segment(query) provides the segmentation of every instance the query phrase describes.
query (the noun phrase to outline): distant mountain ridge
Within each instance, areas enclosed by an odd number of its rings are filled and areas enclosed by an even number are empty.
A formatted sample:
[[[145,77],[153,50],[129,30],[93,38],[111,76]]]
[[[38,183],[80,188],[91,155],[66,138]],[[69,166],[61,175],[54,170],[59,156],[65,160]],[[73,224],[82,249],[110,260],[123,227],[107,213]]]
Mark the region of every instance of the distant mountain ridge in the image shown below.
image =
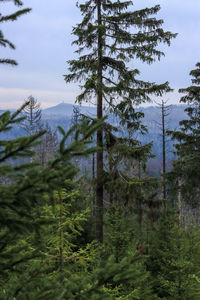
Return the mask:
[[[52,115],[54,116],[61,117],[65,116],[70,118],[73,114],[73,107],[79,107],[81,113],[86,114],[90,114],[94,116],[95,118],[96,112],[96,107],[94,106],[81,106],[63,102],[60,104],[46,108],[47,109],[42,109],[42,115],[46,117]],[[182,120],[181,119],[182,117],[186,118],[186,114],[183,110],[188,106],[180,104],[179,104],[177,105],[171,105],[171,111],[170,115],[172,119]],[[155,119],[159,114],[159,109],[155,106],[151,105],[153,106],[143,107],[136,107],[136,111],[137,110],[144,112],[146,121],[147,120],[151,120],[154,116]],[[16,111],[13,109],[0,109],[0,114],[6,111],[6,110],[10,110],[12,112]]]
[[[81,112],[89,112],[96,113],[96,107],[94,106],[85,106],[74,104],[72,104],[63,102],[61,103],[56,105],[42,110],[42,111],[45,115],[50,114],[58,114],[71,116],[73,112],[73,107],[79,107]],[[173,114],[173,109],[183,111],[186,107],[187,106],[182,104],[179,104],[175,105],[171,105],[172,111]],[[151,105],[152,106],[142,107],[136,107],[137,110],[140,110],[145,112],[153,109],[157,109],[157,106]]]
[[[56,116],[62,117],[65,116],[70,118],[73,114],[73,108],[74,106],[79,108],[81,113],[86,114],[93,115],[95,118],[96,112],[96,107],[90,106],[81,106],[63,102],[59,104],[42,110],[42,114],[46,117],[51,115],[55,117]],[[168,119],[172,118],[171,119],[175,120],[175,118],[178,122],[184,118],[187,118],[187,114],[183,110],[188,106],[180,104],[179,104],[177,105],[171,105],[171,109]],[[142,111],[145,115],[144,120],[149,121],[153,119],[157,119],[161,113],[158,107],[151,105],[153,106],[143,107],[136,107],[137,112],[138,111]]]
[[[42,112],[45,116],[50,115],[57,115],[71,117],[73,113],[73,106],[78,107],[80,108],[80,112],[86,114],[94,114],[95,117],[96,109],[95,107],[87,106],[83,106],[75,105],[63,102],[55,106],[50,107],[46,109],[43,109]]]
[[[149,162],[150,169],[149,173],[154,174],[154,175],[159,173],[161,169],[162,163],[162,149],[161,126],[157,124],[161,123],[161,111],[158,107],[154,106],[147,107],[141,107],[136,109],[144,113],[144,117],[141,122],[147,127],[149,133],[142,135],[136,132],[133,138],[140,140],[142,144],[153,142],[152,152],[156,157]],[[65,103],[61,103],[57,105],[43,110],[42,111],[42,117],[43,121],[48,123],[52,129],[56,129],[58,125],[62,126],[64,130],[68,130],[72,124],[73,104]],[[187,105],[172,105],[170,114],[166,118],[166,129],[173,130],[177,130],[179,126],[179,122],[184,119],[187,119],[187,115],[184,111]],[[17,124],[12,130],[8,132],[3,135],[1,134],[1,139],[12,139],[24,134],[22,128]],[[166,150],[167,154],[168,166],[170,169],[171,162],[174,158],[173,149],[174,151],[173,144],[169,137],[167,137]],[[81,113],[94,117],[96,116],[96,107],[88,106],[78,106]],[[118,122],[116,120],[113,116],[108,121],[117,126]],[[0,114],[4,112],[0,111]]]

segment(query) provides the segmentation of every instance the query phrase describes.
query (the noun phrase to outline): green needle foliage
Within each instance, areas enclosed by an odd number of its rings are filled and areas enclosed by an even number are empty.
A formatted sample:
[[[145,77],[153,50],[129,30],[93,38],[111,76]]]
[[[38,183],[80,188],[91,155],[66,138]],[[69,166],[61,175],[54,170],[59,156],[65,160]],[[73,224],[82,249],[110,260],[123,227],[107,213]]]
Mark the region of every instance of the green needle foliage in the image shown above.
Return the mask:
[[[176,38],[176,34],[162,30],[163,20],[158,20],[154,17],[160,9],[159,5],[149,8],[138,10],[133,10],[133,1],[105,0],[89,0],[82,3],[78,2],[77,5],[80,10],[83,17],[82,22],[73,28],[73,33],[77,38],[73,43],[79,48],[76,52],[80,57],[68,62],[69,66],[69,74],[64,76],[66,83],[73,81],[84,82],[81,86],[82,92],[76,99],[80,104],[83,100],[93,102],[95,97],[97,97],[96,103],[97,107],[97,118],[101,119],[103,115],[103,106],[107,106],[111,110],[120,115],[121,118],[126,118],[127,113],[133,109],[133,105],[152,100],[150,95],[163,95],[161,93],[171,91],[168,82],[159,85],[138,79],[139,70],[131,68],[131,60],[138,59],[143,62],[150,64],[157,59],[159,59],[165,54],[157,49],[158,43],[165,43],[169,45],[172,38]],[[97,154],[96,214],[96,237],[98,241],[102,242],[103,238],[103,188],[104,184],[103,179],[103,128],[99,128],[97,135],[97,146],[101,148]]]
[[[24,8],[26,9],[21,9],[16,11],[16,12],[3,16],[0,12],[0,24],[4,22],[11,21],[15,21],[21,16],[30,12],[32,10],[29,8]],[[4,37],[2,30],[0,30],[0,46],[5,47],[9,47],[9,48],[14,50],[15,49],[15,45]],[[0,64],[7,64],[12,65],[14,66],[18,64],[15,60],[6,58],[0,58]],[[23,6],[23,2],[19,0],[9,0],[16,6],[21,7]],[[8,0],[1,0],[0,3],[1,5],[2,3],[3,2],[8,2]]]
[[[144,258],[136,249],[127,251],[128,237],[122,238],[122,247],[125,252],[121,251],[119,256],[114,250],[103,258],[101,249],[94,242],[80,246],[80,239],[88,213],[88,209],[76,209],[81,198],[77,184],[74,180],[77,170],[70,162],[73,157],[78,155],[89,155],[97,150],[96,147],[91,147],[92,137],[99,126],[103,125],[105,121],[83,119],[80,124],[76,124],[67,133],[59,126],[59,130],[62,137],[58,152],[54,160],[50,161],[45,167],[36,163],[20,163],[19,159],[25,159],[34,154],[32,150],[44,132],[38,134],[9,141],[0,141],[1,178],[0,185],[0,227],[0,298],[7,299],[99,299],[155,299],[152,295],[149,279],[149,273],[145,271]],[[14,114],[5,111],[0,117],[0,132],[11,130],[13,125],[23,121],[21,114],[23,107]],[[76,139],[67,146],[66,142],[72,133]]]
[[[173,213],[165,212],[156,225],[151,235],[148,252],[147,269],[151,272],[153,283],[153,291],[158,295],[159,299],[167,299],[171,300],[174,299],[185,300],[189,299],[194,300],[198,299],[200,294],[199,273],[199,255],[200,247],[198,235],[199,231],[190,225],[185,231],[181,226],[178,219]]]
[[[18,138],[9,141],[3,140],[0,141],[0,226],[0,281],[9,278],[10,271],[19,272],[18,266],[20,266],[25,262],[39,255],[40,241],[40,226],[53,222],[54,217],[50,215],[46,218],[43,208],[47,201],[50,205],[55,203],[55,191],[61,191],[63,187],[68,190],[70,185],[67,180],[71,180],[77,171],[72,165],[70,161],[73,156],[82,155],[88,155],[96,151],[96,148],[89,147],[91,141],[91,137],[101,124],[95,122],[87,125],[87,129],[83,130],[86,126],[81,124],[79,128],[73,126],[67,134],[60,126],[59,130],[62,135],[59,151],[54,160],[50,161],[46,167],[36,163],[26,163],[26,158],[34,155],[33,149],[39,142],[41,137],[46,131],[42,131],[32,136]],[[11,130],[13,125],[23,121],[21,116],[21,112],[27,104],[27,103],[19,110],[13,114],[7,111],[0,116],[0,133]],[[66,141],[72,131],[76,131],[76,140],[66,147]],[[29,242],[29,235],[32,234],[31,242]],[[70,226],[75,226],[75,222]],[[24,162],[20,163],[23,158]]]
[[[189,203],[193,206],[199,205],[199,198],[200,194],[199,190],[200,170],[200,163],[199,159],[200,151],[200,63],[196,63],[196,68],[189,73],[192,77],[192,85],[187,88],[181,89],[178,91],[185,94],[180,100],[180,102],[184,103],[189,105],[185,110],[188,116],[188,120],[183,120],[179,123],[180,129],[176,131],[169,131],[172,137],[172,139],[178,142],[175,146],[178,159],[174,162],[172,171],[169,175],[172,179],[172,181],[176,187],[179,186],[183,198]],[[175,188],[176,192],[178,190]]]
[[[151,63],[165,54],[157,49],[158,43],[165,43],[169,45],[172,38],[177,35],[170,32],[165,32],[162,28],[163,20],[158,20],[153,16],[158,13],[160,9],[160,5],[150,8],[134,11],[132,1],[91,0],[81,4],[77,4],[83,16],[82,22],[73,28],[73,33],[78,39],[72,43],[78,46],[77,54],[79,55],[79,59],[69,61],[69,70],[71,73],[65,76],[66,82],[77,81],[84,81],[84,85],[82,85],[83,93],[78,96],[78,101],[86,100],[93,101],[94,95],[98,94],[98,90],[101,89],[105,101],[110,107],[120,99],[127,103],[133,102],[138,103],[151,100],[149,95],[154,94],[160,95],[165,91],[169,91],[168,83],[157,85],[155,83],[145,82],[136,78],[139,74],[139,70],[130,68],[128,62],[137,59],[147,63]],[[102,75],[101,86],[98,85],[99,51],[99,45],[97,37],[100,32],[101,36],[101,61]],[[98,5],[101,5],[101,25],[96,17]]]
[[[59,128],[62,138],[57,156],[45,167],[35,163],[20,164],[18,159],[33,155],[31,148],[35,145],[44,132],[38,134],[9,141],[1,141],[0,148],[1,152],[0,213],[0,287],[0,299],[7,299],[100,299],[153,299],[151,290],[151,286],[148,282],[149,276],[145,269],[141,255],[135,250],[128,253],[127,257],[121,255],[116,263],[116,257],[101,259],[100,250],[95,243],[87,244],[80,248],[79,241],[88,212],[88,210],[80,210],[76,209],[80,196],[77,184],[73,179],[77,171],[71,163],[72,156],[81,155],[89,155],[97,149],[89,147],[94,133],[103,122],[91,121],[84,119],[82,123],[71,128],[67,133],[60,127]],[[13,124],[24,120],[20,116],[23,107],[13,115],[7,112],[0,116],[0,131],[11,130]],[[71,133],[75,136],[75,141],[67,146],[65,145]]]
[[[155,195],[156,180],[146,176],[145,171],[147,159],[151,156],[151,148],[152,144],[142,145],[135,137],[137,132],[143,133],[145,129],[138,119],[131,122],[130,115],[125,126],[123,126],[124,120],[120,122],[120,129],[114,127],[108,124],[105,127],[106,153],[105,157],[106,165],[104,173],[104,187],[109,199],[110,205],[116,205],[121,208],[122,211],[132,210],[138,217],[138,222],[142,228],[142,221],[145,209],[147,212],[147,207],[150,202],[150,195],[153,196],[150,191],[153,187]],[[123,135],[119,133],[124,129],[125,133],[125,137],[119,137],[116,135]],[[115,136],[111,130],[115,130]],[[107,200],[105,194],[105,199]]]

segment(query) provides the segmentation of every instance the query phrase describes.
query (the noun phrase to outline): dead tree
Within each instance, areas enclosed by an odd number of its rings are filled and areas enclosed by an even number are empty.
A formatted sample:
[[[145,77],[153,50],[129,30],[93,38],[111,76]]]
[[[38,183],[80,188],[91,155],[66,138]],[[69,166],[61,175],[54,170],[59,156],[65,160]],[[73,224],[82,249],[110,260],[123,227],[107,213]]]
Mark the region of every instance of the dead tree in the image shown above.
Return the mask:
[[[40,104],[33,96],[29,96],[27,102],[26,100],[27,104],[24,108],[22,112],[22,114],[25,118],[21,125],[28,135],[31,136],[37,132],[40,131],[41,123],[41,111]]]
[[[162,132],[161,136],[162,134],[162,186],[163,198],[166,199],[166,130],[167,132],[166,125],[166,117],[170,114],[171,110],[171,105],[167,105],[168,100],[164,101],[162,98],[161,103],[157,103],[156,101],[157,106],[161,111],[161,123],[157,122],[157,123],[161,128]]]

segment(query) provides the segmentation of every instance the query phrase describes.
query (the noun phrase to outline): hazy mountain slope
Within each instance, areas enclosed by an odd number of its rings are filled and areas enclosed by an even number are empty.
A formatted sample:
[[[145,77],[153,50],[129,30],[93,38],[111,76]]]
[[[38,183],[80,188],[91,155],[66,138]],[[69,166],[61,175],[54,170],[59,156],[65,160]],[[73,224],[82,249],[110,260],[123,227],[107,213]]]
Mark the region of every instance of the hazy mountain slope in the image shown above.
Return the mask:
[[[64,102],[57,105],[43,110],[43,114],[45,117],[50,116],[56,117],[55,118],[59,116],[60,118],[63,117],[71,117],[73,113],[73,106],[72,104],[64,103]],[[96,112],[96,108],[94,107],[85,106],[81,106],[80,109],[81,113],[86,114],[91,114],[95,116]]]
[[[136,136],[137,139],[141,140],[142,144],[153,142],[153,146],[152,151],[156,157],[150,161],[148,165],[148,169],[151,174],[157,174],[161,171],[162,163],[162,148],[161,127],[159,123],[161,124],[161,113],[160,109],[154,106],[143,108],[137,108],[144,113],[143,123],[148,129],[148,133],[142,136],[137,133]],[[59,125],[63,127],[66,131],[70,127],[72,123],[71,119],[73,114],[73,105],[66,103],[62,103],[55,106],[42,110],[42,117],[44,122],[48,122],[52,129],[54,129]],[[171,105],[171,111],[169,115],[166,119],[166,128],[172,130],[177,129],[181,120],[188,118],[184,110],[186,106],[182,105]],[[0,138],[3,139],[11,139],[24,134],[23,130],[19,126],[15,126],[13,130],[3,135],[1,133]],[[168,141],[166,145],[167,155],[167,165],[169,169],[172,161],[170,160],[174,159],[173,148],[173,144],[169,136],[167,139]],[[86,106],[80,107],[80,112],[89,115],[94,118],[96,114],[96,107]],[[118,123],[112,115],[108,120],[114,124]]]

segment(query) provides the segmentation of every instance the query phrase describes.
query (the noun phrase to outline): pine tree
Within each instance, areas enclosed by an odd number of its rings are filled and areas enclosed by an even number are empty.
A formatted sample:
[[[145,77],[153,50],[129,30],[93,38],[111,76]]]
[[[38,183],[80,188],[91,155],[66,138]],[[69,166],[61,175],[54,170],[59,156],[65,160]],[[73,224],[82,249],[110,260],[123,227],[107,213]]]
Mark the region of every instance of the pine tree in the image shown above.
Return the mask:
[[[200,192],[199,188],[200,174],[200,164],[199,160],[200,152],[200,63],[196,63],[196,68],[189,73],[192,77],[192,85],[187,88],[181,89],[178,91],[185,94],[180,100],[180,102],[188,104],[188,106],[185,110],[189,119],[183,120],[179,123],[180,129],[176,131],[169,131],[172,137],[172,139],[178,142],[175,146],[178,158],[174,162],[172,171],[169,175],[172,179],[177,192],[177,187],[180,189],[181,195],[187,202],[194,206],[199,204],[199,198]]]
[[[0,24],[7,21],[14,21],[18,19],[21,16],[30,12],[32,10],[29,8],[24,8],[26,9],[21,9],[9,15],[3,16],[0,12]],[[2,30],[0,30],[0,46],[7,47],[7,46],[12,49],[15,49],[15,45],[4,37]],[[0,64],[5,64],[16,65],[18,64],[15,60],[11,59],[0,58]],[[15,5],[21,7],[23,6],[23,2],[20,0],[11,0],[14,4]],[[1,4],[3,2],[8,2],[8,0],[1,0]]]
[[[160,95],[165,91],[169,91],[168,82],[157,86],[155,83],[145,82],[136,78],[139,74],[139,70],[135,69],[130,69],[126,63],[136,58],[147,63],[152,63],[155,59],[159,59],[165,54],[157,49],[157,45],[161,42],[165,43],[169,45],[172,38],[176,36],[170,32],[165,32],[162,28],[163,21],[153,17],[160,9],[159,5],[149,8],[143,9],[136,11],[132,10],[132,1],[98,0],[88,0],[83,3],[78,5],[83,16],[82,22],[73,28],[73,34],[77,36],[77,40],[73,42],[80,48],[75,52],[80,55],[78,59],[69,61],[69,70],[71,73],[65,76],[66,82],[77,81],[85,81],[82,86],[83,91],[77,98],[78,102],[93,100],[96,95],[97,99],[96,101],[97,109],[97,118],[101,119],[103,115],[103,105],[107,105],[111,109],[118,113],[122,114],[131,109],[133,104],[137,104],[150,100],[151,94]],[[98,241],[102,242],[103,238],[103,187],[104,183],[103,176],[103,128],[100,128],[97,133],[97,145],[100,149],[97,154],[96,216],[96,237]]]

